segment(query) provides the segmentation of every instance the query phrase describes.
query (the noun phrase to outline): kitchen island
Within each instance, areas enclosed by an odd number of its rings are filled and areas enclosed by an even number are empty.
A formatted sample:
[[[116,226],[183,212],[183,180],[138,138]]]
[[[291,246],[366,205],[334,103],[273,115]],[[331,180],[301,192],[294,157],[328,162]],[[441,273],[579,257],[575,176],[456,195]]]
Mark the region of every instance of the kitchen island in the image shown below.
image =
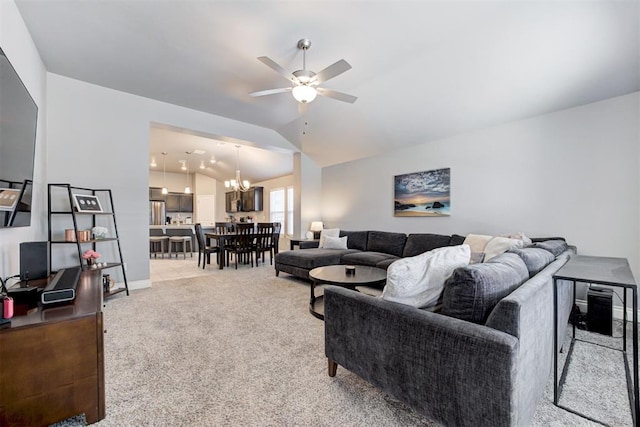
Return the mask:
[[[191,247],[193,251],[197,250],[197,245],[195,237],[195,224],[170,224],[168,225],[150,225],[150,236],[158,236],[163,235],[171,237],[172,236],[191,236]]]

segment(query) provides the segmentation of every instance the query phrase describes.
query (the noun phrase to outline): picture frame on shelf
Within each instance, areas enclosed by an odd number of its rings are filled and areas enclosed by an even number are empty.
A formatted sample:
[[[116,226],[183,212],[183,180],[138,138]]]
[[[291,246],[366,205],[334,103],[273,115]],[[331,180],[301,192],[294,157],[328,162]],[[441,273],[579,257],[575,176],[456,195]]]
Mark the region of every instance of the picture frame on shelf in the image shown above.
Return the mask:
[[[17,205],[21,195],[21,189],[10,189],[2,188],[0,191],[0,211],[13,211]]]
[[[74,206],[77,212],[84,213],[102,213],[103,211],[99,200],[97,196],[92,195],[78,194],[73,194]]]

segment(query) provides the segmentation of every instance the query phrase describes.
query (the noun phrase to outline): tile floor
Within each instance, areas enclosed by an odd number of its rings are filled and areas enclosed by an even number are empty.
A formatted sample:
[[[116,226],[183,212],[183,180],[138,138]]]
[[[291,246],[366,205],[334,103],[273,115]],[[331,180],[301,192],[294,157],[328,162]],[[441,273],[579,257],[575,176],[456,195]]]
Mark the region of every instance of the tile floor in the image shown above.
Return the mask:
[[[212,255],[212,263],[207,265],[203,270],[202,265],[198,268],[198,255],[195,251],[192,258],[188,253],[185,261],[180,254],[177,258],[150,258],[150,279],[152,283],[167,280],[172,280],[189,277],[204,276],[214,274],[218,271],[217,264],[215,260],[215,255]],[[273,269],[273,266],[269,264],[269,256],[265,255],[265,263],[260,262],[259,268],[268,268]],[[251,266],[239,265],[238,268],[241,269],[251,268]],[[229,268],[234,269],[236,265],[232,264]]]

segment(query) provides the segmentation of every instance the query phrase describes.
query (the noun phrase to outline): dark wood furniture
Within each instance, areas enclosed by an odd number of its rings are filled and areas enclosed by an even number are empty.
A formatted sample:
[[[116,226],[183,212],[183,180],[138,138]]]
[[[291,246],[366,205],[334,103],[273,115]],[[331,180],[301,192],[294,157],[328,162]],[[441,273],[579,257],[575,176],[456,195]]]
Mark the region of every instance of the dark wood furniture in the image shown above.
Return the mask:
[[[234,238],[228,239],[224,246],[228,258],[229,254],[235,254],[235,267],[237,270],[239,259],[243,259],[246,263],[250,262],[253,268],[254,262],[254,256],[255,249],[254,242],[255,236],[253,224],[250,223],[246,224],[236,224],[235,229],[236,232]],[[227,266],[229,262],[227,258]]]
[[[206,244],[207,239],[205,237],[202,227],[200,223],[195,223],[195,231],[196,237],[198,244],[198,268],[200,265],[201,259],[202,257],[202,268],[205,269],[206,264],[210,264],[210,257],[211,253],[216,253],[217,257],[220,257],[220,246],[211,246]],[[217,261],[220,262],[219,258]]]
[[[260,259],[260,254],[263,264],[265,259],[265,252],[268,252],[270,256],[270,264],[273,265],[274,247],[273,241],[274,239],[274,223],[257,223],[256,228],[255,248],[256,256],[256,266]]]
[[[558,335],[558,301],[557,294],[560,280],[573,282],[573,297],[574,303],[576,296],[576,283],[579,282],[623,288],[623,331],[622,350],[627,382],[628,392],[634,426],[638,426],[640,422],[638,418],[640,414],[638,358],[638,321],[637,286],[627,259],[621,258],[586,256],[573,255],[566,264],[553,275],[554,289],[554,338]],[[592,421],[602,424],[603,423],[558,404],[576,339],[576,328],[574,322],[572,339],[561,376],[558,378],[558,347],[557,339],[554,339],[554,404]],[[627,336],[626,332],[627,320],[627,289],[632,291],[632,343],[633,377],[631,379],[627,355]],[[589,343],[589,341],[580,340],[579,341]],[[596,345],[600,344],[590,343]]]
[[[236,232],[229,232],[226,226],[221,233],[217,226],[216,228],[216,232],[205,232],[205,239],[216,240],[220,250],[220,255],[218,265],[219,269],[223,269],[225,264],[225,260],[227,260],[228,249],[234,245],[234,241],[240,237]],[[234,228],[237,231],[241,226],[251,230],[250,235],[251,240],[255,239],[256,234],[253,230],[253,223],[249,223],[245,224],[235,224]],[[277,253],[277,243],[273,245],[275,253]],[[277,229],[276,225],[280,223],[274,223],[274,230]],[[227,265],[228,267],[228,260]]]
[[[0,327],[0,426],[46,426],[84,412],[88,423],[95,423],[105,417],[103,326],[102,306],[103,302],[103,289],[100,272],[95,269],[82,272],[76,291],[77,295],[73,304],[43,309],[37,308],[25,315],[15,316],[11,322]],[[48,280],[40,280],[38,286],[45,287]],[[37,281],[29,281],[30,286],[35,286]]]
[[[324,305],[323,296],[315,296],[315,289],[318,284],[327,284],[341,286],[356,291],[356,286],[364,286],[383,285],[386,281],[387,274],[386,270],[374,267],[366,266],[355,266],[355,274],[346,274],[346,265],[332,265],[330,266],[319,267],[309,271],[309,276],[312,281],[310,292],[310,297],[309,310],[311,314],[319,319],[324,320]]]

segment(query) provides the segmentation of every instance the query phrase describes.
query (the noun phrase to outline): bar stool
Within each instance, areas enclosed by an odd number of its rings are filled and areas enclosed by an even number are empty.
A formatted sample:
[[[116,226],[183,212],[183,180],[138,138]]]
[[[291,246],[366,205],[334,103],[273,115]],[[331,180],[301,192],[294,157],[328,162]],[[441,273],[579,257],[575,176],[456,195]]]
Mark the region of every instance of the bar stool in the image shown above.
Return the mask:
[[[171,258],[174,250],[176,251],[176,259],[177,255],[178,244],[181,244],[182,249],[183,253],[184,259],[186,259],[187,245],[188,244],[191,257],[193,257],[192,239],[191,236],[170,236],[169,239],[169,258]]]
[[[157,250],[159,244],[161,256],[163,258],[166,251],[165,247],[169,240],[169,236],[149,236],[150,246],[150,257],[152,252],[155,258],[157,258]]]

